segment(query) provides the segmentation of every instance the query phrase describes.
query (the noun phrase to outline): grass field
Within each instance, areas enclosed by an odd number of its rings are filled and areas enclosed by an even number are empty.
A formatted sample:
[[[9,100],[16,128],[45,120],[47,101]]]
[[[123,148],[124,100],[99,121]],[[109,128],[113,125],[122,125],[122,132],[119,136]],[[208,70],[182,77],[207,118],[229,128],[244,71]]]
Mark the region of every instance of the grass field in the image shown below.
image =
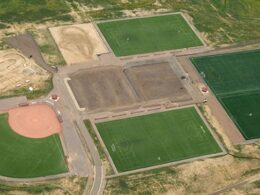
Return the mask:
[[[0,154],[1,158],[0,163],[0,175],[5,176],[19,178],[27,178],[43,176],[52,175],[67,172],[68,170],[65,161],[62,146],[58,135],[54,135],[47,138],[41,139],[31,139],[23,137],[17,134],[9,127],[8,120],[8,114],[0,114]]]
[[[252,51],[240,52],[235,53],[201,57],[193,58],[191,60],[204,79],[215,94],[243,135],[247,139],[260,138],[260,124],[259,120],[260,112],[260,64],[260,50],[256,50]]]
[[[216,0],[198,1],[170,0],[141,0],[143,1],[129,0],[127,1],[117,0],[68,0],[73,4],[81,10],[83,6],[81,5],[75,5],[77,2],[89,6],[105,8],[93,11],[88,11],[88,15],[95,20],[100,20],[117,18],[126,17],[133,13],[139,15],[144,11],[145,13],[154,10],[167,10],[171,12],[177,12],[182,11],[189,14],[192,18],[194,24],[199,31],[204,33],[205,36],[211,45],[217,45],[229,43],[235,43],[253,40],[259,40],[260,34],[260,25],[259,21],[260,5],[260,0]],[[129,10],[129,12],[123,11],[125,10]]]
[[[165,112],[117,120],[99,123],[96,126],[109,152],[118,171],[121,172],[167,163],[204,155],[219,153],[221,150],[206,126],[198,114],[195,108],[188,108]]]
[[[171,15],[157,16],[145,18],[140,18],[125,20],[119,20],[115,21],[103,22],[97,24],[116,56],[124,56],[138,54],[161,51],[199,46],[203,45],[199,39],[181,15],[177,14]]]
[[[0,0],[0,28],[6,28],[11,23],[30,22],[34,21],[39,22],[56,20],[65,21],[73,21],[73,19],[77,20],[77,17],[75,17],[69,13],[71,9],[75,9],[78,14],[82,16],[83,22],[87,18],[91,18],[94,20],[100,20],[118,18],[129,16],[131,12],[139,14],[149,12],[166,10],[172,12],[176,12],[183,11],[191,16],[194,24],[200,32],[203,32],[211,44],[218,45],[228,43],[235,43],[243,41],[255,40],[259,40],[260,34],[260,24],[259,22],[260,4],[259,0],[222,0],[194,1],[166,0],[144,0],[140,1],[132,0],[125,1],[119,0],[62,0],[51,1],[43,0]],[[97,9],[90,11],[90,7],[101,7],[105,9]]]
[[[16,22],[27,22],[38,21],[42,20],[46,18],[49,18],[61,20],[66,20],[71,19],[69,15],[64,15],[70,11],[69,7],[68,7],[64,1],[60,0],[53,1],[39,0],[1,0],[0,3],[0,22],[6,22],[4,23],[11,22],[9,23]]]

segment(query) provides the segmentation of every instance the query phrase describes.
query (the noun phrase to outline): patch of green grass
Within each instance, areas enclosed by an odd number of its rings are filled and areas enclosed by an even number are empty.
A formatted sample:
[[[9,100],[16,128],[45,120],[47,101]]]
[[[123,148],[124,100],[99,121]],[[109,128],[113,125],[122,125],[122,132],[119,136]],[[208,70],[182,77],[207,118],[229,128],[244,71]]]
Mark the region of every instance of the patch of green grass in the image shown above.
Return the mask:
[[[119,172],[125,171],[177,161],[210,154],[219,153],[221,150],[197,112],[195,108],[186,108],[177,110],[153,114],[106,122],[96,124],[99,132]]]
[[[44,0],[1,0],[0,3],[0,21],[13,23],[11,22],[30,22],[37,21],[41,20],[45,18],[57,17],[62,14],[67,13],[70,11],[65,2],[61,0],[52,1]]]
[[[228,13],[239,18],[242,18],[247,16],[252,17],[259,17],[260,3],[260,1],[254,0],[226,0],[222,1],[216,0],[211,0],[215,7],[217,7],[219,10],[220,11],[224,13]]]
[[[168,12],[175,12],[182,11],[188,13],[192,18],[194,24],[201,33],[202,31],[211,45],[217,45],[233,43],[247,42],[251,40],[259,41],[260,33],[260,23],[258,23],[260,12],[259,0],[227,0],[191,1],[169,0],[159,0],[160,5],[154,4],[155,0],[139,0],[141,1],[130,0],[126,3],[124,3],[120,0],[100,0],[96,1],[92,0],[74,0],[80,3],[89,6],[96,7],[100,6],[105,8],[102,11],[102,17],[98,14],[91,12],[90,16],[94,19],[106,19],[118,18],[116,13],[123,12],[125,10],[129,10],[133,12],[151,11],[151,14],[154,10],[163,9]],[[99,10],[95,13],[101,12]],[[128,16],[126,13],[124,16]]]
[[[93,7],[100,6],[98,5],[105,6],[115,6],[116,4],[120,4],[121,2],[121,0],[76,0],[77,1],[76,2],[87,5]],[[72,3],[75,1],[75,0],[67,0]]]
[[[260,138],[260,130],[259,132],[260,124],[259,120],[260,114],[260,76],[260,68],[259,64],[260,58],[260,50],[249,51],[232,53],[209,56],[206,56],[191,58],[191,60],[197,69],[224,107],[245,138],[246,139]]]
[[[96,146],[100,157],[105,168],[106,175],[110,175],[114,174],[114,171],[110,163],[109,162],[109,161],[104,150],[104,149],[99,141],[99,140],[96,134],[92,124],[90,120],[86,119],[88,120],[84,120],[84,123],[88,131],[94,142]]]
[[[105,10],[90,11],[87,13],[91,18],[95,18],[95,20],[102,20],[109,19],[122,18],[123,14],[120,10],[114,10],[110,12],[108,10],[110,9],[107,9]]]
[[[256,90],[260,90],[260,68],[259,64],[260,58],[260,50],[249,51],[232,53],[222,54],[218,55],[206,56],[191,58],[191,60],[201,75],[217,96],[225,96],[230,94],[239,93],[249,90],[249,91]]]
[[[1,23],[0,23],[0,29],[4,29],[9,27],[5,24]]]
[[[165,193],[169,190],[169,186],[174,185],[174,187],[181,186],[185,186],[185,190],[187,186],[178,176],[178,172],[175,168],[171,167],[162,167],[164,168],[160,168],[143,172],[136,174],[131,174],[126,176],[122,176],[113,178],[107,180],[107,184],[106,186],[105,193],[107,192],[111,194],[129,194],[131,191],[131,194],[161,194]],[[157,186],[154,188],[149,188],[152,186]]]
[[[95,144],[96,145],[101,159],[105,159],[106,157],[105,153],[96,135],[92,125],[90,121],[91,120],[84,120],[84,123],[93,140]]]
[[[0,184],[0,191],[1,193],[5,193],[16,190],[23,191],[28,192],[26,193],[36,194],[51,192],[51,191],[60,189],[60,188],[56,186],[46,185],[42,184],[44,185],[38,185],[37,187],[27,186],[26,185],[22,186],[18,186],[16,187],[4,184]]]
[[[258,181],[254,181],[253,184],[254,184],[256,188],[260,188],[260,180],[256,180]]]
[[[35,89],[34,91],[30,91],[29,88],[30,87],[23,87],[9,91],[6,93],[1,95],[0,98],[0,99],[12,97],[17,96],[25,96],[29,99],[34,99],[47,95],[53,88],[53,86],[52,77],[51,77],[45,81],[44,82],[43,86],[39,89]]]
[[[145,18],[139,18],[126,20],[122,20],[106,22],[102,22],[97,24],[116,56],[124,56],[138,54],[161,51],[199,46],[203,45],[199,39],[181,15],[177,14],[171,15],[157,16]]]
[[[28,178],[44,176],[58,174],[67,172],[68,170],[64,157],[62,146],[58,135],[54,135],[47,138],[39,139],[34,139],[26,138],[15,133],[10,127],[8,123],[8,114],[0,114],[0,154],[1,158],[0,165],[0,175],[11,177],[20,178]]]
[[[36,29],[38,30],[30,31],[30,32],[33,36],[40,48],[40,49],[45,61],[49,64],[57,66],[58,65],[65,65],[66,63],[55,42],[49,30],[45,29]]]
[[[13,182],[0,181],[0,194],[8,195],[11,194],[34,194],[32,195],[39,194],[57,194],[57,190],[59,193],[66,194],[83,194],[83,192],[86,186],[87,180],[87,179],[83,177],[70,176],[68,177],[63,177],[61,178],[38,182],[30,182],[26,183],[22,182],[17,182],[13,183]]]
[[[252,93],[254,94],[249,94],[237,95],[229,97],[225,97],[221,98],[221,101],[228,113],[245,138],[248,139],[260,138],[260,124],[259,120],[260,116],[260,93]]]
[[[243,175],[244,176],[254,175],[260,172],[260,168],[255,168],[257,169],[250,169],[244,172]]]
[[[88,21],[90,17],[95,20],[116,18],[124,16],[128,16],[125,11],[127,10],[134,13],[138,12],[142,14],[143,11],[148,11],[152,13],[160,8],[164,12],[175,12],[182,11],[188,13],[192,18],[194,24],[199,31],[203,32],[209,41],[210,44],[217,45],[230,43],[251,42],[252,40],[259,41],[260,33],[260,25],[259,21],[260,9],[259,0],[216,0],[200,1],[160,0],[128,0],[127,2],[120,0],[68,0],[68,4],[62,0],[51,1],[43,0],[0,0],[0,21],[8,23],[21,22],[35,22],[39,23],[52,20],[67,21],[73,21],[73,17],[69,13],[70,9],[73,8],[81,15],[83,20]],[[104,8],[101,10],[87,10],[82,12],[82,8],[84,10],[84,6]]]

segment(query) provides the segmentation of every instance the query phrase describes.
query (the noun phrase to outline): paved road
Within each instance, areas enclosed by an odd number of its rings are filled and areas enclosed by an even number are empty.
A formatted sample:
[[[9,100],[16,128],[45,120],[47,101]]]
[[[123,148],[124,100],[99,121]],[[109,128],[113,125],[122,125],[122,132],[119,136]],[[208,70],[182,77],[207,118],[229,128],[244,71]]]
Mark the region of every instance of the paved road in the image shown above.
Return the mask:
[[[5,112],[10,109],[18,106],[20,102],[21,103],[27,102],[27,98],[25,96],[21,96],[19,97],[15,97],[3,99],[0,99],[0,112]]]
[[[9,37],[4,40],[8,43],[8,45],[12,47],[20,50],[23,54],[29,58],[32,57],[36,64],[40,65],[41,67],[50,72],[55,73],[57,72],[57,69],[46,63],[41,53],[40,49],[37,44],[33,38],[31,34],[25,33],[27,34],[21,34],[13,37]]]
[[[93,185],[89,193],[95,195],[99,194],[100,190],[104,181],[104,173],[102,167],[102,163],[100,159],[99,154],[94,143],[83,122],[84,118],[82,118],[80,110],[78,111],[67,89],[65,84],[63,75],[57,74],[54,78],[54,85],[55,87],[53,92],[61,95],[61,101],[58,107],[61,111],[67,124],[67,125],[64,129],[64,136],[66,144],[68,149],[74,150],[78,154],[74,160],[74,171],[80,175],[84,171],[89,173],[89,177],[93,179]],[[82,147],[84,151],[82,153]]]
[[[101,160],[99,154],[95,145],[93,141],[84,124],[82,119],[79,119],[77,122],[79,126],[80,129],[84,131],[82,133],[88,145],[89,150],[93,160],[94,168],[95,169],[94,172],[95,172],[94,177],[94,182],[91,190],[91,194],[94,195],[101,194],[101,190],[102,186],[105,182],[105,174],[103,169]]]
[[[83,176],[87,176],[92,173],[91,172],[91,163],[87,156],[86,152],[81,142],[81,140],[75,128],[74,121],[77,120],[78,114],[78,113],[74,108],[67,91],[64,85],[62,78],[61,77],[60,79],[58,75],[55,75],[53,80],[55,88],[54,87],[53,93],[59,94],[61,97],[60,99],[56,105],[56,109],[60,111],[62,115],[63,119],[63,135],[65,143],[66,148],[68,153],[70,163],[72,166],[72,171],[77,175]]]

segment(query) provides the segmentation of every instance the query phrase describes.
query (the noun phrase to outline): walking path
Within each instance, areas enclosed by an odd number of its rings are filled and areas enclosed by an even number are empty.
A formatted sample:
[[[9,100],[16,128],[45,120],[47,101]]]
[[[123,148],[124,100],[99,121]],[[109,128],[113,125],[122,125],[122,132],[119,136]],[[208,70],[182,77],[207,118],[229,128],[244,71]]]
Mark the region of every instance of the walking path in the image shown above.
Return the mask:
[[[260,179],[260,174],[258,174],[253,176],[252,176],[248,178],[242,180],[234,184],[229,185],[221,189],[209,194],[210,195],[218,195],[222,194],[231,190],[242,186],[246,184],[251,183],[255,181],[259,181]]]

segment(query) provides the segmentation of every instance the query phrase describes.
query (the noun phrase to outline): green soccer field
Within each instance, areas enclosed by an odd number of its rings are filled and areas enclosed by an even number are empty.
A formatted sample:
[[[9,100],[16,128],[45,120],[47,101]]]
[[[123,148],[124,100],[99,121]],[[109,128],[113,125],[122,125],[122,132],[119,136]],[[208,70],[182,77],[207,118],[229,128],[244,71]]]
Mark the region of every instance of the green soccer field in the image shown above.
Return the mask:
[[[34,139],[26,138],[15,133],[10,127],[8,123],[8,114],[0,114],[0,154],[1,158],[0,163],[0,175],[9,177],[20,178],[28,178],[44,176],[52,175],[67,172],[68,170],[64,157],[62,146],[58,135],[54,135],[47,138],[41,139]]]
[[[224,107],[245,138],[248,139],[260,138],[260,123],[258,119],[260,115],[260,66],[260,50],[253,50],[255,51],[250,51],[208,56],[191,58],[192,62]]]
[[[101,22],[97,24],[100,30],[109,44],[116,56],[124,56],[154,52],[177,49],[201,46],[203,45],[200,40],[188,24],[180,14],[171,14],[173,15],[153,16],[155,17],[140,18],[125,20],[120,20],[105,22]]]
[[[96,126],[103,140],[116,167],[119,172],[127,171],[146,167],[197,157],[210,154],[214,154],[222,152],[222,151],[211,134],[194,107],[181,109],[130,118],[98,123]]]

